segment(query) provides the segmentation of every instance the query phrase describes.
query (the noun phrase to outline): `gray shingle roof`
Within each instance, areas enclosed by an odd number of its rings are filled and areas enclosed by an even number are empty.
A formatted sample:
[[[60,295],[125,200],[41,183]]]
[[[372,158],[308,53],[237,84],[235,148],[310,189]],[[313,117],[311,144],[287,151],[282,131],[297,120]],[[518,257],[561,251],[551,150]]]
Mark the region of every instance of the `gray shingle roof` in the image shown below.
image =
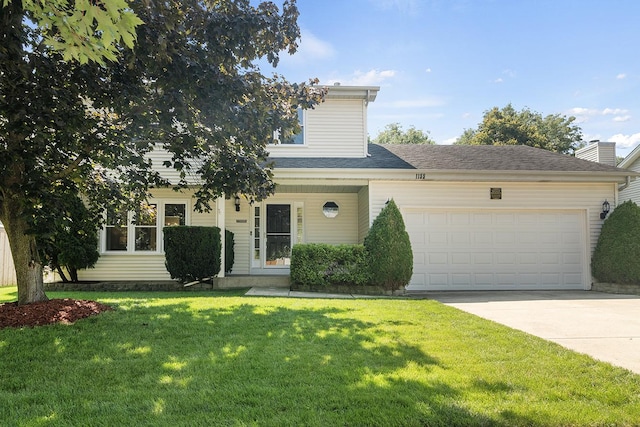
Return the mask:
[[[275,168],[324,168],[369,169],[430,170],[453,171],[457,170],[474,171],[539,171],[562,172],[601,172],[618,173],[626,171],[618,168],[536,148],[525,146],[477,146],[455,145],[385,145],[369,144],[369,157],[365,158],[270,158],[275,164]]]

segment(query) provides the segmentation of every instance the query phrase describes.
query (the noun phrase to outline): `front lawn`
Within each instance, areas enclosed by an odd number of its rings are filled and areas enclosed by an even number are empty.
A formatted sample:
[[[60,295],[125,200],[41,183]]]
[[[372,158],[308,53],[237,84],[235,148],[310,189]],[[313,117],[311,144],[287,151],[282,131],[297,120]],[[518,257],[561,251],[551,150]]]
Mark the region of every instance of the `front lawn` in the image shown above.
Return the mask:
[[[22,426],[112,426],[119,425],[151,426],[286,425],[325,426],[524,425],[636,425],[640,419],[640,377],[553,344],[428,300],[381,299],[339,300],[244,297],[237,292],[217,293],[48,293],[51,298],[95,299],[116,309],[69,325],[58,324],[31,329],[0,329],[0,424]],[[0,289],[0,302],[16,300],[15,287]]]

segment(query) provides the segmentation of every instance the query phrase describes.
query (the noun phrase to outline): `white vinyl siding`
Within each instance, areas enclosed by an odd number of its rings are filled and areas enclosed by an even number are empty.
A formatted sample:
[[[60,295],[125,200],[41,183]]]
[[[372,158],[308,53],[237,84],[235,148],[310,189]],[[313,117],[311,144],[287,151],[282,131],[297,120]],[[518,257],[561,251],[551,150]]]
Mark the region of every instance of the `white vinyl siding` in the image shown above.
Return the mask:
[[[387,200],[393,198],[399,207],[464,208],[505,209],[584,209],[588,211],[587,225],[589,232],[589,245],[591,252],[595,247],[603,222],[599,217],[604,200],[615,201],[617,184],[611,183],[555,183],[467,182],[455,183],[421,182],[372,181],[370,185],[371,215],[370,221],[374,220]],[[502,200],[490,200],[489,195],[490,188],[502,188]]]
[[[167,168],[163,163],[171,160],[172,154],[163,148],[162,148],[160,144],[156,144],[156,148],[144,157],[152,161],[152,170],[159,172],[159,174],[173,184],[177,184],[180,179],[180,173],[172,167]]]
[[[581,149],[576,151],[575,156],[578,158],[612,166],[617,166],[617,161],[615,147],[615,143],[611,142],[605,142],[597,141]]]
[[[250,250],[250,246],[253,242],[253,234],[251,226],[253,219],[252,212],[254,208],[242,197],[241,202],[240,211],[236,212],[235,208],[234,197],[225,201],[225,210],[226,228],[230,231],[234,233],[234,262],[232,270],[230,274],[240,274],[244,275],[249,274]]]
[[[363,99],[328,99],[323,103],[319,104],[314,110],[305,110],[304,145],[283,144],[279,145],[269,145],[267,149],[272,157],[323,157],[360,158],[365,156],[367,143],[366,118],[366,107]]]
[[[164,255],[135,255],[103,254],[98,261],[95,268],[78,271],[79,280],[84,281],[158,281],[171,280],[170,276],[165,267],[165,259]]]
[[[636,178],[634,181],[630,182],[629,186],[619,192],[619,196],[620,202],[631,200],[640,206],[640,178]],[[640,159],[638,159],[631,165],[627,169],[634,172],[640,172]],[[613,209],[613,202],[612,207]]]
[[[369,215],[369,186],[363,186],[358,194],[358,242],[363,243],[369,229],[370,220]]]
[[[14,265],[8,239],[4,228],[0,223],[0,286],[7,285],[15,285],[17,282]]]

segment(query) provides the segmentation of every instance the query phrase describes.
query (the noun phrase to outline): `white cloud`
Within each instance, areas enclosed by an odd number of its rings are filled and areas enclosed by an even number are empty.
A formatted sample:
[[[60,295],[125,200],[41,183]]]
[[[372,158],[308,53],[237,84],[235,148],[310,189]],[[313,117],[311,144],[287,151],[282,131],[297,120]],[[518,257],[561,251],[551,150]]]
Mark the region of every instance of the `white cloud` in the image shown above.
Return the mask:
[[[410,109],[419,108],[423,108],[434,107],[444,105],[444,101],[442,99],[435,97],[428,97],[424,98],[415,99],[407,100],[400,100],[389,103],[389,106],[396,108],[412,108]]]
[[[443,141],[442,142],[443,145],[451,145],[457,141],[458,137],[453,137],[455,138],[450,138]]]
[[[403,13],[413,14],[417,12],[420,4],[419,0],[371,0],[375,7],[379,9],[384,10],[396,9]]]
[[[363,72],[359,70],[355,71],[350,78],[342,79],[332,79],[328,80],[327,84],[331,85],[335,83],[339,83],[343,85],[352,86],[365,86],[380,85],[396,76],[396,70],[383,70],[381,71],[373,69],[366,72]]]
[[[312,33],[304,29],[301,29],[301,35],[298,49],[294,55],[289,55],[285,52],[280,53],[281,62],[285,62],[291,64],[300,64],[323,60],[331,59],[335,54],[335,50],[331,44],[318,38]]]
[[[427,73],[431,73],[432,71],[432,69],[430,68],[428,68],[424,71]]]
[[[583,123],[589,121],[591,118],[600,116],[615,115],[612,121],[619,122],[629,121],[632,117],[628,115],[628,109],[612,108],[606,108],[602,110],[596,109],[579,107],[575,107],[567,111],[567,114],[571,115],[576,117],[576,123]]]
[[[495,83],[503,83],[504,80],[502,78],[498,78],[493,81]]]
[[[602,111],[602,115],[615,115],[624,114],[628,112],[628,110],[624,109],[616,109],[606,108]]]
[[[620,79],[624,79],[628,76],[624,73],[617,74],[616,79],[622,80]]]
[[[597,110],[579,107],[577,107],[570,109],[567,114],[576,115],[582,115],[580,116],[589,115],[595,115],[597,114]]]
[[[640,143],[640,133],[630,135],[618,134],[611,136],[608,140],[616,143],[619,147],[624,148],[629,148],[634,146]]]

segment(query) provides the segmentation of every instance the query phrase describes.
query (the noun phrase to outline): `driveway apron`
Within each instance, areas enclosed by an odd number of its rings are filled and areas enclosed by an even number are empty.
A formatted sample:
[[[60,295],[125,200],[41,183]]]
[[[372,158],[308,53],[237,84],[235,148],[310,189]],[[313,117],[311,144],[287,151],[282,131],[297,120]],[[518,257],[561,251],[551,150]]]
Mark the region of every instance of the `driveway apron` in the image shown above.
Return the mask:
[[[528,333],[559,344],[569,349],[589,355],[595,358],[630,370],[640,375],[640,296],[611,294],[588,291],[476,291],[472,292],[428,292],[425,296],[456,308]]]

